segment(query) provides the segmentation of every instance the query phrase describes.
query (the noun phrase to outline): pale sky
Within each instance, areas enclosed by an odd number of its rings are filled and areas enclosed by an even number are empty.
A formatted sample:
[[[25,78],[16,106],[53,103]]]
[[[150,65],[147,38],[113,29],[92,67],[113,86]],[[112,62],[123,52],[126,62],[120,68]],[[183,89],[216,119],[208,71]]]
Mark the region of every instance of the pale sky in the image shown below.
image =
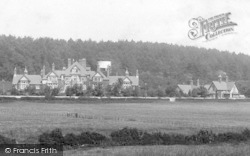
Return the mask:
[[[221,50],[227,50],[231,52],[250,54],[250,0],[206,0],[152,0],[1,0],[0,3],[0,34],[19,36],[23,37],[28,36],[35,38],[44,37],[48,37],[56,39],[74,39],[102,41],[112,40],[110,41],[127,40],[156,42],[195,46],[209,48],[215,48]],[[209,18],[226,12],[231,12],[230,20],[238,24],[235,28],[236,33],[218,37],[217,39],[211,41],[205,42],[201,39],[197,40],[190,40],[187,35],[189,30],[188,22],[191,18],[195,18],[200,16],[204,18]]]

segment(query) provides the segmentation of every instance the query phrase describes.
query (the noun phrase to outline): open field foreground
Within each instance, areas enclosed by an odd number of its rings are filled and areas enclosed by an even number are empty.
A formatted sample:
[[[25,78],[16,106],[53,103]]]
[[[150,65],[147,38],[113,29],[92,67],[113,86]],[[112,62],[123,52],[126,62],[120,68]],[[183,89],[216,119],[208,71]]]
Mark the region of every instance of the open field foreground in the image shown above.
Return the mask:
[[[224,145],[220,145],[212,146],[206,145],[192,146],[194,145],[186,146],[181,145],[167,146],[132,146],[122,147],[106,148],[104,149],[100,148],[88,150],[76,150],[68,151],[64,152],[64,156],[249,156],[250,154],[250,147],[248,144],[230,145],[226,144]]]
[[[202,103],[180,102],[171,103],[167,102],[151,103],[123,103],[101,104],[62,104],[58,103],[54,104],[46,103],[36,103],[19,101],[21,102],[5,103],[0,103],[0,133],[6,136],[17,139],[18,142],[27,143],[33,143],[37,141],[37,136],[47,130],[51,130],[55,128],[61,128],[65,134],[70,132],[77,133],[88,130],[98,132],[107,135],[113,130],[120,129],[127,126],[130,127],[134,127],[151,132],[155,132],[160,131],[170,133],[181,133],[186,134],[195,133],[201,129],[211,129],[214,133],[229,131],[240,131],[246,128],[250,128],[250,102],[232,102],[228,103],[222,102],[206,102]]]

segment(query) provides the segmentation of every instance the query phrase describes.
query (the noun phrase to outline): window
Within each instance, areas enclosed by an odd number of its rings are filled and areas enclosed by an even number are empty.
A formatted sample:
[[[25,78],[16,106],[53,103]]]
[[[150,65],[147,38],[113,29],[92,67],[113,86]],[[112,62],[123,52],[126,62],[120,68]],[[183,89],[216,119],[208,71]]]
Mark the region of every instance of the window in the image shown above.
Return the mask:
[[[76,67],[73,67],[71,71],[73,73],[78,73],[79,71],[80,70]]]
[[[40,85],[36,85],[36,89],[40,89]]]

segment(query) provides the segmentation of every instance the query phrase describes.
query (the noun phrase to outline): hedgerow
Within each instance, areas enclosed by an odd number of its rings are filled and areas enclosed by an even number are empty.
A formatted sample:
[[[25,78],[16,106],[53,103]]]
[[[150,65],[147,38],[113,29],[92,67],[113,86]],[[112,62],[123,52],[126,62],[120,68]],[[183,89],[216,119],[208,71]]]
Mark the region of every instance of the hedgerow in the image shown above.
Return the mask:
[[[73,147],[83,145],[101,146],[104,145],[110,146],[114,145],[118,146],[141,145],[177,145],[175,144],[184,145],[195,145],[206,144],[229,143],[236,143],[245,142],[250,140],[250,130],[246,129],[240,133],[232,132],[228,132],[216,134],[211,131],[201,130],[197,133],[192,135],[174,134],[168,134],[159,132],[151,133],[133,128],[127,128],[127,127],[120,130],[114,131],[110,134],[110,137],[107,137],[101,134],[94,132],[82,132],[81,134],[77,135],[70,133],[63,136],[60,129],[56,129],[50,132],[45,132],[39,136],[39,140],[40,144],[64,145]],[[0,144],[1,142],[1,136],[0,138]]]

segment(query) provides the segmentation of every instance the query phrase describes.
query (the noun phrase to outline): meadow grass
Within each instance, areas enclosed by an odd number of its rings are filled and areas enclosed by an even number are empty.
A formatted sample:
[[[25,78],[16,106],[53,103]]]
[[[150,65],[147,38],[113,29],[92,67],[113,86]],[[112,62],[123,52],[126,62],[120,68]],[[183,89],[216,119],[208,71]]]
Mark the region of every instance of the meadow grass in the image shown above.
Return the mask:
[[[57,128],[61,128],[64,134],[72,132],[75,133],[79,133],[83,131],[95,131],[105,135],[109,135],[111,131],[127,127],[133,127],[151,132],[155,132],[159,131],[169,133],[175,133],[190,134],[195,133],[201,129],[213,130],[213,132],[241,131],[245,128],[250,128],[250,102],[232,102],[228,103],[222,102],[206,102],[202,103],[192,102],[176,102],[172,103],[163,101],[154,103],[120,103],[90,104],[44,103],[39,103],[19,101],[20,102],[6,103],[0,103],[0,133],[8,137],[14,138],[23,143],[35,143],[37,140],[37,136],[43,132]]]
[[[121,147],[101,148],[97,148],[88,150],[78,149],[79,150],[66,151],[64,152],[64,156],[249,156],[250,154],[250,148],[249,144],[240,144],[236,145],[228,144],[225,144],[221,145],[191,145],[187,146],[183,145],[163,146],[133,146]]]

